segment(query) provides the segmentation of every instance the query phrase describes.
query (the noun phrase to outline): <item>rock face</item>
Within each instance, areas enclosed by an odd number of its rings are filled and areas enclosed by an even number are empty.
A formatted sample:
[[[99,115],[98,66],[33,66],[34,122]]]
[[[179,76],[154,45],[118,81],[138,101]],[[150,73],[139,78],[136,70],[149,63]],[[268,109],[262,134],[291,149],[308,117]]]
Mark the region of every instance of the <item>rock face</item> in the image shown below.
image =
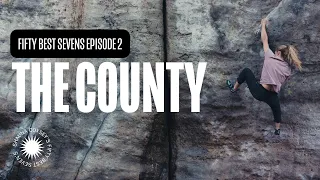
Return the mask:
[[[320,80],[320,54],[319,56],[320,32],[320,0],[314,0],[201,0],[181,0],[167,1],[165,8],[161,0],[97,0],[93,1],[75,0],[1,0],[0,5],[0,168],[0,179],[167,179],[171,177],[175,179],[320,179],[320,173]],[[201,113],[190,113],[190,95],[185,74],[181,72],[180,87],[180,112],[172,115],[172,122],[167,126],[164,113],[142,113],[141,109],[132,114],[123,112],[120,106],[112,113],[103,113],[97,108],[89,114],[80,113],[77,109],[75,99],[75,74],[77,65],[82,62],[91,62],[97,68],[102,62],[109,61],[117,64],[121,62],[158,62],[166,60],[164,54],[168,56],[168,61],[177,62],[208,62],[201,97]],[[11,56],[9,50],[10,33],[15,29],[127,29],[131,36],[131,53],[126,59],[16,59]],[[245,66],[251,68],[258,78],[262,69],[263,53],[259,31],[260,19],[266,16],[271,20],[268,26],[270,46],[273,50],[279,44],[293,44],[298,47],[303,63],[303,71],[295,73],[282,89],[280,96],[283,122],[280,137],[273,137],[272,112],[267,105],[254,99],[244,84],[238,93],[232,95],[225,86],[225,79],[234,79]],[[16,113],[16,75],[10,66],[13,61],[36,62],[70,62],[70,70],[65,73],[65,82],[69,82],[69,89],[64,95],[66,104],[70,105],[70,113],[30,113],[30,88],[31,76],[27,72],[26,79],[26,113]],[[45,165],[35,168],[24,167],[14,160],[12,143],[14,138],[20,131],[30,127],[42,129],[50,136],[53,147],[52,155]],[[97,91],[97,87],[91,86],[91,91]],[[164,21],[163,12],[167,13]],[[167,128],[171,131],[168,137]],[[167,35],[163,34],[165,27]]]
[[[320,77],[319,34],[320,1],[278,0],[263,1],[249,0],[234,1],[230,0],[198,1],[176,0],[170,2],[168,6],[168,17],[169,61],[204,61],[208,63],[201,96],[201,113],[190,113],[190,99],[188,86],[181,86],[182,90],[180,94],[180,113],[175,113],[175,179],[316,179],[320,178],[320,150],[320,124],[319,81]],[[302,72],[296,72],[282,89],[280,97],[283,121],[281,138],[273,138],[273,118],[271,110],[267,105],[254,99],[245,84],[237,94],[231,94],[225,86],[226,79],[235,79],[242,69],[246,67],[251,68],[259,79],[263,63],[263,52],[259,34],[254,33],[259,29],[260,19],[267,16],[270,20],[268,27],[270,46],[273,51],[276,46],[283,44],[294,44],[299,49],[304,68]],[[188,83],[183,73],[180,84]]]
[[[163,50],[162,1],[147,1],[125,0],[116,1],[52,0],[45,1],[35,0],[8,0],[0,2],[0,82],[0,131],[1,135],[0,148],[0,179],[112,179],[167,178],[167,137],[162,114],[152,113],[141,113],[142,109],[138,109],[137,113],[129,114],[122,111],[120,106],[112,113],[103,113],[97,108],[92,112],[87,114],[77,111],[75,99],[75,74],[77,65],[82,62],[91,62],[97,68],[102,62],[109,61],[119,65],[119,62],[158,62],[163,60]],[[15,29],[125,29],[130,32],[132,43],[130,56],[124,59],[14,59],[10,54],[9,47],[10,33]],[[15,113],[16,75],[11,68],[12,61],[49,62],[70,62],[70,70],[65,72],[65,82],[69,83],[69,91],[65,93],[65,103],[71,107],[69,113]],[[53,151],[47,163],[41,167],[33,168],[24,167],[14,160],[12,144],[14,137],[22,130],[30,127],[38,128],[46,132],[52,141]],[[30,74],[27,73],[26,88],[27,86],[26,111],[30,112]],[[97,87],[92,86],[92,91],[97,91]]]

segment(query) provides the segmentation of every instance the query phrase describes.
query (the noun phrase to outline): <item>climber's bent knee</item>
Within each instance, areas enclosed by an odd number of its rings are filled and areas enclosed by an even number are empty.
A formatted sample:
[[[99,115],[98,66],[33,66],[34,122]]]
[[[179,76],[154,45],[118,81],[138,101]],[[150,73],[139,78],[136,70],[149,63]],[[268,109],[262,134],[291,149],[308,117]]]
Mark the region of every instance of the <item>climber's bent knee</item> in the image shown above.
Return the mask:
[[[239,75],[237,79],[237,81],[240,85],[241,84],[246,80],[247,74],[253,72],[248,68],[244,68]]]

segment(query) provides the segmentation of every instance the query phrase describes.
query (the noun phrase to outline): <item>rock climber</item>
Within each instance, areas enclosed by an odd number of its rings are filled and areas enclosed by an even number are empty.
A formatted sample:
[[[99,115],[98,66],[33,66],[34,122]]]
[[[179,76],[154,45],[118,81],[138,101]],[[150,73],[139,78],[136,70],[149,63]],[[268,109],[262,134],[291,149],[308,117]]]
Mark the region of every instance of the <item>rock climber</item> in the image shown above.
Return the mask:
[[[288,78],[291,74],[293,68],[296,67],[300,72],[302,68],[297,49],[292,45],[282,45],[278,47],[274,53],[270,50],[268,42],[268,37],[266,27],[268,20],[265,18],[261,20],[261,40],[263,44],[264,54],[264,62],[261,75],[260,82],[257,81],[252,71],[248,68],[243,69],[239,75],[235,83],[233,83],[229,80],[227,80],[227,85],[232,93],[236,92],[242,83],[246,82],[251,93],[256,100],[262,101],[266,103],[270,106],[273,113],[275,125],[275,135],[280,135],[281,110],[279,101],[278,94],[282,85]]]

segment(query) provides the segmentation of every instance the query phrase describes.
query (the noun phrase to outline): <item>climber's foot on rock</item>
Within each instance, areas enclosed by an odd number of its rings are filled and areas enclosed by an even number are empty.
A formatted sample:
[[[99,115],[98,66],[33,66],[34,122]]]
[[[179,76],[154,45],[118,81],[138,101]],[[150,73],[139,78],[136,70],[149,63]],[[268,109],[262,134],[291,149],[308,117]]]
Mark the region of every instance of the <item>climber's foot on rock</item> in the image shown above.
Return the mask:
[[[275,129],[274,135],[275,134],[276,135],[280,135],[280,129]]]
[[[229,80],[227,80],[226,83],[228,87],[232,93],[236,92],[237,90],[234,89],[234,84]]]
[[[280,129],[277,130],[272,128],[273,129],[270,129],[268,128],[263,130],[264,138],[267,141],[265,142],[275,143],[279,143],[288,141],[290,139],[290,135],[285,132],[286,131],[281,132],[281,136],[280,133]]]

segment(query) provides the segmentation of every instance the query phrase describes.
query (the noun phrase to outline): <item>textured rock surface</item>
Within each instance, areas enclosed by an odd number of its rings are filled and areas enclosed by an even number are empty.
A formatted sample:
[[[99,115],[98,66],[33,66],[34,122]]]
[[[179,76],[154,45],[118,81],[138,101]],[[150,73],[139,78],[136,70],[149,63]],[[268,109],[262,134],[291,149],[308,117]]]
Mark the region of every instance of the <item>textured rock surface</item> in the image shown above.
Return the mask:
[[[121,109],[109,114],[101,113],[98,109],[88,114],[79,113],[75,103],[75,69],[80,62],[89,61],[97,67],[104,61],[118,62],[123,61],[150,62],[164,61],[163,54],[167,53],[169,61],[208,61],[201,97],[201,113],[190,113],[190,97],[185,74],[181,73],[180,100],[180,113],[174,114],[174,122],[171,127],[173,152],[172,157],[173,175],[177,179],[320,179],[320,173],[320,107],[319,103],[320,97],[320,63],[318,54],[320,46],[319,0],[237,0],[181,0],[167,1],[168,42],[163,42],[162,0],[98,0],[94,1],[74,0],[1,0],[0,6],[0,179],[167,179],[168,147],[163,114],[137,112],[133,114],[124,113]],[[9,37],[12,29],[55,28],[60,29],[77,28],[86,28],[127,29],[131,35],[131,55],[124,59],[14,59],[9,52]],[[271,49],[278,45],[291,43],[296,45],[301,53],[304,69],[302,73],[297,72],[284,87],[280,95],[283,115],[282,135],[278,138],[272,136],[273,124],[271,111],[267,105],[253,99],[248,89],[243,86],[238,94],[230,94],[225,87],[225,79],[235,78],[242,68],[249,66],[259,78],[263,57],[258,31],[260,19],[266,15],[270,18],[269,31]],[[69,91],[65,93],[65,103],[70,105],[70,113],[15,113],[16,75],[10,68],[13,61],[48,62],[70,61],[70,71],[65,73],[65,81],[69,83]],[[52,140],[54,149],[49,162],[38,168],[25,168],[13,161],[11,144],[18,131],[30,127],[35,127],[46,131]],[[27,110],[30,112],[30,94],[26,94]],[[163,51],[163,43],[168,43],[168,52]],[[27,89],[30,89],[30,78],[27,78]],[[92,90],[97,90],[93,85]]]
[[[0,180],[5,178],[12,179],[133,179],[153,177],[158,179],[167,177],[167,148],[165,128],[162,114],[150,113],[144,113],[140,110],[133,114],[124,113],[120,107],[114,112],[109,114],[103,113],[97,107],[93,112],[86,114],[78,112],[75,101],[75,71],[78,64],[85,61],[93,63],[96,68],[103,62],[110,61],[115,63],[124,62],[153,62],[162,61],[163,57],[162,29],[162,1],[139,1],[133,0],[107,1],[99,0],[95,1],[73,0],[50,0],[46,1],[34,0],[8,0],[0,2],[0,105],[0,138]],[[43,29],[67,29],[71,28],[80,29],[85,28],[98,29],[126,29],[131,33],[131,55],[124,59],[14,59],[9,52],[9,39],[11,31],[15,29]],[[65,95],[65,104],[70,104],[70,113],[15,113],[16,75],[11,69],[11,61],[52,62],[70,62],[70,71],[65,72],[65,82],[69,82],[69,90]],[[13,161],[12,146],[13,139],[19,131],[29,127],[34,127],[46,131],[52,141],[53,151],[48,163],[38,168],[26,168]],[[30,94],[27,93],[27,112],[30,112]],[[27,73],[27,92],[30,92],[30,75]],[[92,90],[98,89],[93,85]]]
[[[170,2],[168,6],[168,15],[169,61],[207,61],[208,65],[201,96],[201,113],[190,113],[190,99],[188,87],[182,85],[180,112],[175,114],[175,175],[177,179],[316,179],[320,178],[320,140],[320,110],[319,95],[320,81],[319,30],[320,26],[319,19],[320,1],[280,0],[261,1],[251,0],[213,0],[200,1],[188,0],[176,0]],[[272,136],[273,122],[271,109],[265,104],[253,99],[245,85],[238,94],[231,94],[225,87],[225,80],[229,78],[235,79],[243,67],[250,67],[259,78],[263,61],[263,52],[259,34],[255,34],[259,26],[260,18],[269,16],[270,22],[268,29],[270,40],[271,48],[283,44],[296,44],[301,53],[304,69],[302,73],[296,72],[282,90],[281,95],[281,104],[283,115],[282,133],[279,139]],[[182,73],[181,84],[187,83],[184,73]]]

